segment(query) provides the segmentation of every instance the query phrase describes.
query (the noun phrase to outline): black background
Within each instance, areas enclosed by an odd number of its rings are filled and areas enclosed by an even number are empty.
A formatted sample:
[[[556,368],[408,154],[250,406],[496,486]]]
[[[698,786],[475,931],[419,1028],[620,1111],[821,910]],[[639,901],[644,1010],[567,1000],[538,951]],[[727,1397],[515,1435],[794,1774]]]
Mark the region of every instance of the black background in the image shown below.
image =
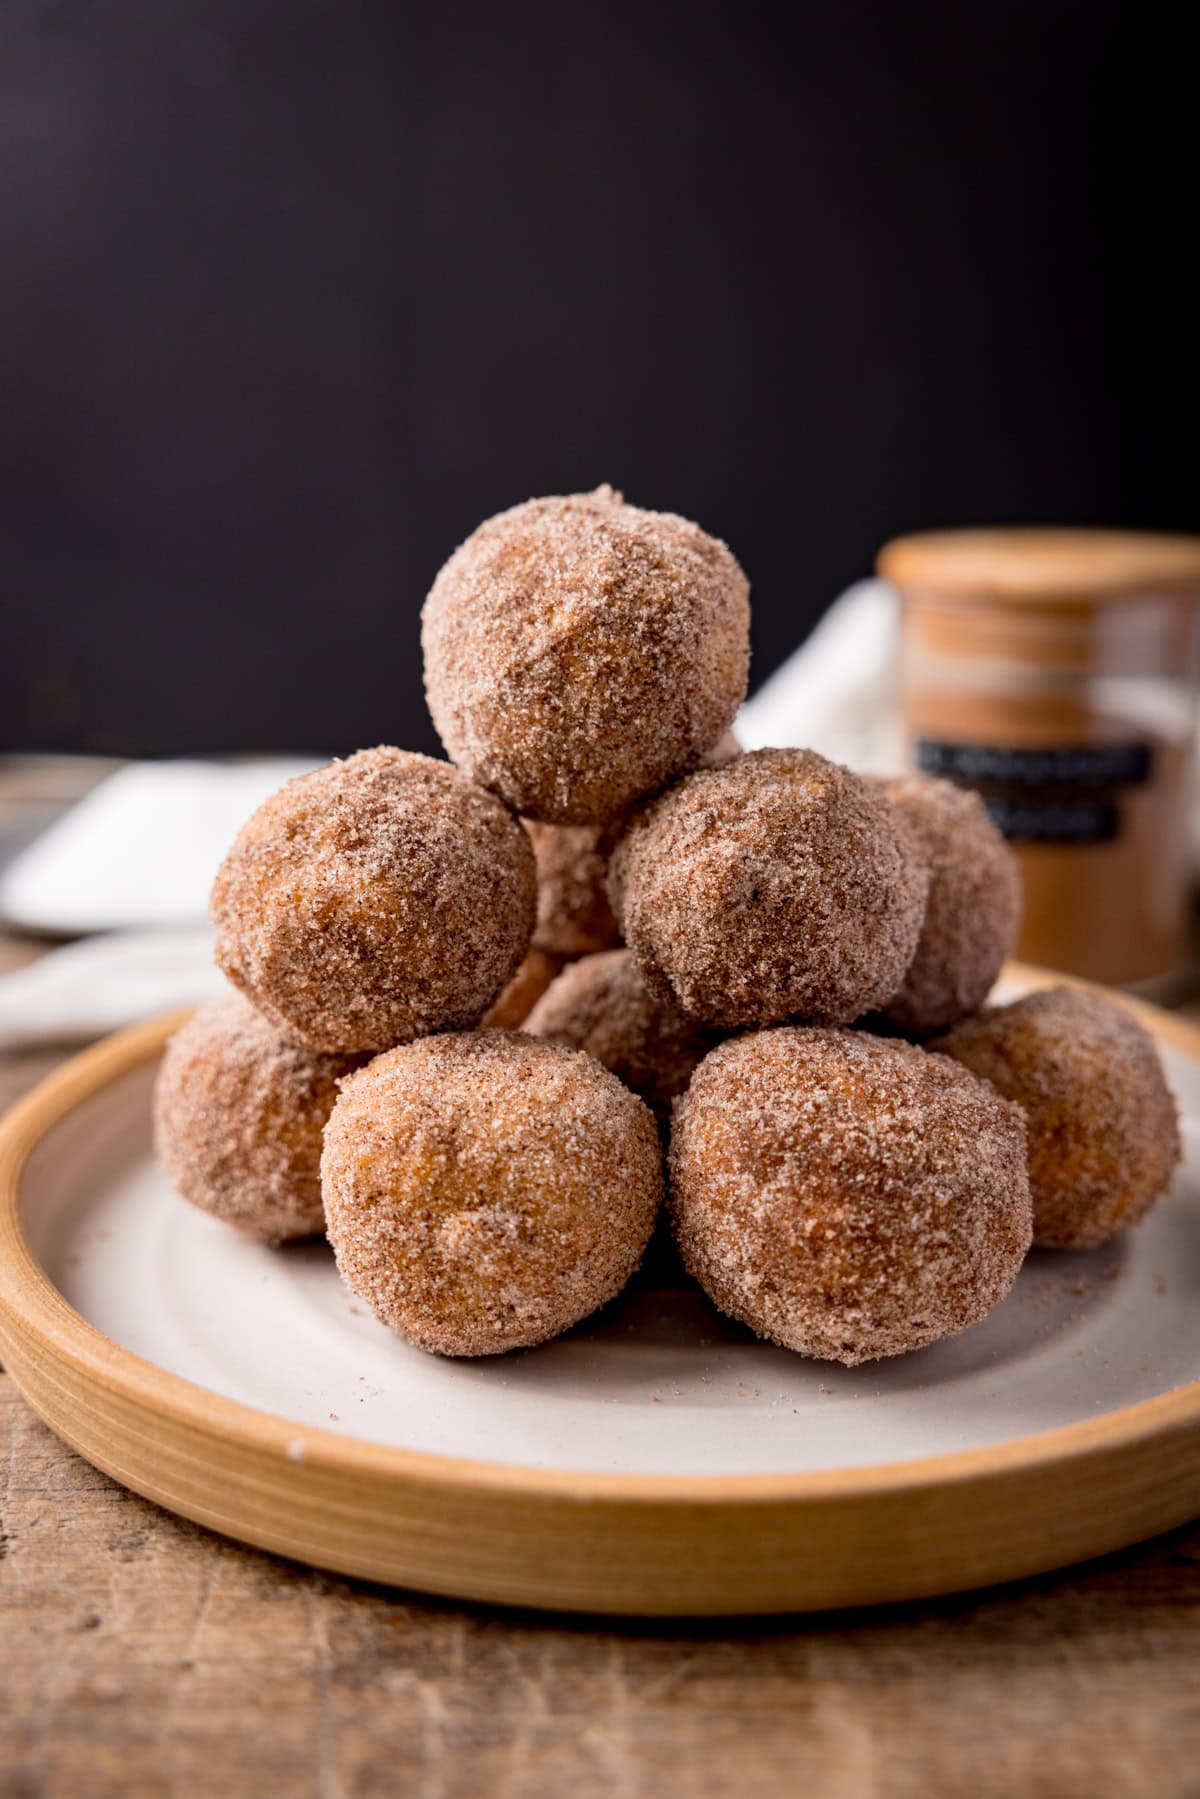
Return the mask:
[[[0,534],[0,746],[153,753],[266,747],[342,751],[377,739],[434,747],[421,693],[416,615],[437,566],[482,516],[529,495],[613,482],[637,502],[689,513],[733,545],[754,582],[756,680],[770,671],[891,532],[924,525],[1009,520],[1196,526],[1195,463],[1176,444],[1197,415],[1197,366],[1182,253],[1195,228],[1192,62],[1155,8],[1089,4],[612,7],[405,6],[356,0],[145,0],[145,4],[6,0],[0,10]]]

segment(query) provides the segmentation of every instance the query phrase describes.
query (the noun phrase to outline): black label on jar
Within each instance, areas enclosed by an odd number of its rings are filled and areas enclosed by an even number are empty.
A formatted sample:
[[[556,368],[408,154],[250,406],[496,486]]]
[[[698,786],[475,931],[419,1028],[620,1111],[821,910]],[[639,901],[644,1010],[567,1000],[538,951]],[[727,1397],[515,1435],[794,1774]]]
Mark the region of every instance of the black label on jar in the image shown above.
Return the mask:
[[[988,782],[1033,786],[1050,785],[1122,786],[1147,782],[1152,771],[1153,747],[1145,742],[1030,748],[1017,748],[921,739],[916,743],[916,762],[921,771],[973,785]]]
[[[1088,745],[1023,748],[921,739],[915,745],[916,764],[921,771],[978,791],[998,829],[1011,841],[1086,844],[1111,841],[1120,833],[1119,789],[1148,782],[1153,770],[1153,745],[1142,741]]]

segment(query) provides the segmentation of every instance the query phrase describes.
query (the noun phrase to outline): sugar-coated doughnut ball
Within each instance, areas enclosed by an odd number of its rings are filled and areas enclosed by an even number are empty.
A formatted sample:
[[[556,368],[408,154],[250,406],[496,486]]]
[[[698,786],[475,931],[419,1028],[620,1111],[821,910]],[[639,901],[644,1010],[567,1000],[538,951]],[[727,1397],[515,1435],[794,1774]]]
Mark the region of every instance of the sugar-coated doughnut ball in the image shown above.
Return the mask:
[[[918,775],[877,778],[877,784],[912,829],[931,872],[925,915],[916,951],[900,990],[884,1007],[887,1019],[903,1030],[919,1037],[943,1029],[979,1008],[1016,941],[1022,910],[1021,876],[1016,856],[990,819],[979,795],[944,780]]]
[[[436,579],[422,615],[426,689],[433,718],[451,760],[521,813],[544,822],[605,824],[635,800],[694,765],[729,726],[745,692],[748,668],[748,583],[728,548],[683,517],[633,508],[607,485],[591,493],[531,500],[484,522],[451,557]]]
[[[360,1058],[318,1054],[286,1044],[244,997],[232,992],[202,1005],[168,1042],[155,1086],[154,1117],[157,1152],[174,1186],[187,1201],[251,1236],[272,1244],[324,1231],[319,1171],[323,1128],[335,1101],[339,1079],[359,1065]]]
[[[515,974],[483,1017],[482,1024],[487,1027],[512,1030],[522,1027],[531,1010],[562,969],[565,960],[535,947],[529,950]]]
[[[640,1100],[588,1055],[517,1034],[487,1030],[426,1038],[380,1056],[346,1082],[326,1129],[322,1176],[328,1231],[345,1282],[386,1323],[424,1350],[462,1356],[493,1354],[551,1339],[614,1297],[638,1267],[662,1199],[661,1151],[653,1117]]]
[[[696,1019],[718,1026],[763,1025],[798,1017],[816,1023],[846,1023],[890,999],[900,986],[918,943],[929,873],[886,798],[860,777],[809,750],[756,750],[713,770],[700,770],[637,810],[611,861],[610,891],[625,937],[649,977]]]
[[[808,1355],[850,1364],[920,1348],[980,1321],[1009,1292],[1030,1244],[1032,1217],[1021,1112],[953,1062],[909,1044],[851,1031],[785,1027],[739,1037],[716,1048],[700,1066],[675,1110],[670,1153],[672,1219],[685,1264],[719,1308],[774,1342]]]
[[[933,1046],[964,1065],[1023,1108],[1027,1120],[1035,1241],[1046,1247],[1085,1248],[1104,1244],[1141,1219],[1168,1186],[1181,1152],[1177,1112],[1153,1039],[1129,1011],[1095,992],[1055,986],[962,1022]]]
[[[673,1003],[648,987],[635,959],[628,950],[620,949],[585,957],[566,966],[531,1010],[524,1027],[534,1036],[587,1051],[647,1102],[662,1123],[669,1119],[671,1102],[685,1089],[696,1066],[713,1046],[713,1034],[683,1015]]]
[[[609,900],[606,883],[609,856],[619,833],[608,826],[564,826],[525,821],[534,850],[538,877],[538,910],[533,942],[538,949],[563,957],[582,956],[616,947],[621,937]]]
[[[218,873],[211,898],[218,965],[285,1036],[308,1047],[337,1053],[378,1050],[429,1032],[473,1026],[515,973],[529,944],[537,902],[534,857],[527,835],[501,803],[445,762],[380,746],[291,781],[265,803],[243,828]]]

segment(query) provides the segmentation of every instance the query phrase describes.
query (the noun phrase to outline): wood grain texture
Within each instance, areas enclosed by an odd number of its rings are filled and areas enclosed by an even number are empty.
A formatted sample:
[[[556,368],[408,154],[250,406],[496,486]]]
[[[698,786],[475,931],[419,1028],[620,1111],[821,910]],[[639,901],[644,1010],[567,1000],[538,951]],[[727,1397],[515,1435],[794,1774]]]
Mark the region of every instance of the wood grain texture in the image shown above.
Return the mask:
[[[967,1793],[1043,1799],[1114,1794],[1160,1799],[1196,1793],[1200,1756],[1200,1525],[1105,1563],[1023,1587],[885,1611],[736,1627],[604,1625],[416,1601],[310,1571],[222,1542],[128,1494],[67,1451],[0,1381],[5,1553],[0,1569],[5,1670],[0,1689],[0,1791],[10,1795],[273,1794],[300,1799],[382,1794],[588,1799],[592,1795],[768,1795],[805,1791],[830,1799],[918,1799]]]

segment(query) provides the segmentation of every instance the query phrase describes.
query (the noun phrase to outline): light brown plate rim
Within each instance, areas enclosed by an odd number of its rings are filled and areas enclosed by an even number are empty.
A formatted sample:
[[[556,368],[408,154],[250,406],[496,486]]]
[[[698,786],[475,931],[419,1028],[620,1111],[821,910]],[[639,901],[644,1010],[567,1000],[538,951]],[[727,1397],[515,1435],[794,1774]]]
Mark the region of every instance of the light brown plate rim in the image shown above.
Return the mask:
[[[999,1474],[1026,1471],[1137,1444],[1162,1434],[1200,1429],[1200,1380],[1091,1419],[986,1447],[909,1460],[795,1474],[635,1475],[584,1469],[543,1469],[372,1444],[279,1417],[220,1395],[160,1368],[112,1341],[71,1307],[36,1261],[20,1226],[20,1179],[30,1152],[73,1108],[157,1055],[187,1011],[153,1018],[116,1033],[68,1060],[20,1101],[0,1123],[0,1326],[5,1312],[28,1337],[98,1386],[213,1439],[303,1460],[311,1469],[434,1485],[457,1492],[593,1499],[637,1505],[798,1504],[961,1484]],[[1154,1036],[1200,1063],[1200,1025],[1110,990],[1096,988],[1133,1012]],[[1060,983],[1086,988],[1089,984],[1027,965],[1009,964],[1004,977],[1030,990]]]

